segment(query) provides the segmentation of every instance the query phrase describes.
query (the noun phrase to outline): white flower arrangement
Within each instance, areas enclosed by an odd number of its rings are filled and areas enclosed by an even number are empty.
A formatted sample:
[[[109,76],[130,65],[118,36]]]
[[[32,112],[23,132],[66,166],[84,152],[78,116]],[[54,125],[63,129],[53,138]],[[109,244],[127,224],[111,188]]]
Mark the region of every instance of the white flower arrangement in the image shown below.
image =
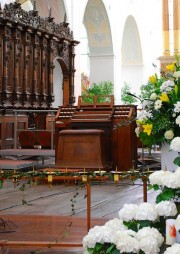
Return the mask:
[[[172,172],[164,170],[156,171],[151,174],[150,173],[149,180],[151,185],[157,185],[174,189],[180,188],[180,176],[179,171],[180,173],[180,169],[178,166],[176,170],[174,171],[176,172]]]
[[[175,216],[177,213],[177,208],[174,202],[168,201],[163,201],[155,205],[155,209],[159,216],[169,217],[170,216]]]
[[[119,218],[124,221],[129,221],[135,219],[135,217],[138,207],[138,205],[134,204],[124,204],[123,208],[121,209],[120,210],[118,214],[119,214]]]
[[[141,229],[137,232],[136,237],[139,241],[139,248],[147,254],[154,254],[159,253],[161,245],[162,245],[164,241],[164,237],[159,232],[156,228],[155,228],[146,227]]]
[[[142,251],[146,254],[154,254],[159,253],[160,247],[163,244],[164,238],[162,235],[157,229],[148,227],[139,230],[137,233],[131,230],[115,230],[107,229],[106,226],[95,226],[94,228],[90,229],[89,233],[83,239],[83,243],[84,253],[93,253],[92,249],[96,248],[96,244],[98,245],[98,249],[100,245],[104,251],[103,247],[108,246],[107,248],[112,245],[115,249],[121,251],[118,253],[138,253]],[[100,250],[99,253],[101,253]],[[106,252],[101,252],[104,253]]]
[[[155,190],[160,190],[161,192],[157,195],[156,199],[156,203],[158,203],[162,201],[172,201],[176,202],[179,200],[180,196],[180,167],[177,167],[175,171],[173,172],[172,172],[165,170],[156,171],[150,174],[149,177],[150,186],[149,189],[153,188]]]
[[[155,208],[155,205],[151,203],[144,202],[144,203],[139,204],[138,208],[136,212],[135,217],[134,219],[136,220],[140,220],[157,221],[158,219],[158,215]]]
[[[159,218],[159,216],[167,217],[170,216],[175,216],[177,213],[177,209],[175,203],[170,201],[162,201],[162,202],[158,204],[150,203],[143,202],[138,205],[132,204],[125,204],[122,209],[120,209],[119,213],[119,217],[121,221],[127,221],[138,220],[136,221],[145,220],[154,222],[157,221]]]
[[[139,253],[139,242],[136,238],[136,233],[131,231],[132,230],[127,230],[125,231],[119,231],[115,232],[114,242],[112,242],[116,245],[116,249],[120,251],[120,253]]]
[[[180,252],[180,244],[176,243],[174,244],[170,247],[168,247],[164,253],[165,254],[179,254]]]
[[[170,143],[172,138],[180,136],[180,129],[179,131],[180,123],[180,61],[179,56],[175,56],[176,60],[175,62],[171,64],[166,66],[166,70],[160,74],[159,78],[156,72],[155,75],[150,76],[146,88],[149,92],[148,96],[142,102],[142,110],[138,114],[136,120],[137,126],[140,127],[140,132],[137,134],[141,142],[146,146],[150,148],[154,145],[161,145],[165,142]],[[171,135],[168,135],[167,131],[171,131]],[[145,107],[144,105],[149,105]]]

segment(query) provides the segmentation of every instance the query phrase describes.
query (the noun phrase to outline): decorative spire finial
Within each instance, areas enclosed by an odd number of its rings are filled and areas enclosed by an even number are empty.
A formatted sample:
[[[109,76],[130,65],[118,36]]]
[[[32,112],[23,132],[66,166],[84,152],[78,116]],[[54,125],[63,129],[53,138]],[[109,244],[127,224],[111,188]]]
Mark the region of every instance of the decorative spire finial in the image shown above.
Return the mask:
[[[33,10],[36,11],[37,10],[36,7],[36,1],[34,1]]]
[[[52,8],[50,6],[49,11],[48,21],[51,22],[55,19],[52,17]]]
[[[67,16],[65,12],[64,18],[64,22],[65,24],[67,20]]]

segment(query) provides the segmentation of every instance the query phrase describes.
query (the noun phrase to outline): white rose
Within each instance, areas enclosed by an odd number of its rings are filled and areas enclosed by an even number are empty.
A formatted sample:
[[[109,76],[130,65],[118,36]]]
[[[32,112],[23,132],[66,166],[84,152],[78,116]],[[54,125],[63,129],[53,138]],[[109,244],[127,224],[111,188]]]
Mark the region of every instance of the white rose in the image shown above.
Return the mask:
[[[170,148],[171,150],[175,151],[180,152],[180,137],[176,137],[171,141]]]
[[[179,125],[180,128],[180,116],[178,116],[175,121],[177,125]]]
[[[152,93],[150,96],[150,100],[156,100],[157,98],[157,94],[156,93]]]
[[[180,77],[180,71],[176,71],[175,73],[174,71],[173,77],[178,78]]]
[[[169,131],[166,131],[164,135],[166,139],[173,139],[174,135],[173,131],[171,130],[167,130]]]

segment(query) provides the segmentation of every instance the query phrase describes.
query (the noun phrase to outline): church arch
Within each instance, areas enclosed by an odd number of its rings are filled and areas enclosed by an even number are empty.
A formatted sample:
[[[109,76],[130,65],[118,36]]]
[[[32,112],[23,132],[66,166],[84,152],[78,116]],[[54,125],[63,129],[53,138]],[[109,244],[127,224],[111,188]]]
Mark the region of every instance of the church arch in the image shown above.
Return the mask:
[[[112,38],[110,24],[108,15],[104,4],[102,0],[89,0],[87,3],[84,14],[83,23],[86,29],[87,33],[89,52],[90,74],[90,79],[91,83],[94,83],[102,81],[109,80],[113,82],[114,76],[114,58],[113,51]],[[101,67],[103,63],[103,68]],[[108,67],[111,66],[111,68]]]

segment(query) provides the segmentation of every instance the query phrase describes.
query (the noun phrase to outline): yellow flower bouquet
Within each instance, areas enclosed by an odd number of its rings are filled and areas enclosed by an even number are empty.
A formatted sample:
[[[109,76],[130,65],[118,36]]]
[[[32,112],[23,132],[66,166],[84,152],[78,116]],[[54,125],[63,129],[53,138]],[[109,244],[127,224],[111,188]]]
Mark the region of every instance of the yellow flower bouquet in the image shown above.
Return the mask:
[[[176,56],[176,61],[166,67],[166,72],[162,72],[160,77],[156,74],[150,77],[147,85],[151,93],[149,97],[143,100],[142,106],[142,110],[138,113],[136,121],[137,123],[136,133],[137,135],[145,146],[151,147],[156,144],[160,145],[164,142],[170,143],[173,138],[180,136],[180,69],[179,58],[180,57]]]

